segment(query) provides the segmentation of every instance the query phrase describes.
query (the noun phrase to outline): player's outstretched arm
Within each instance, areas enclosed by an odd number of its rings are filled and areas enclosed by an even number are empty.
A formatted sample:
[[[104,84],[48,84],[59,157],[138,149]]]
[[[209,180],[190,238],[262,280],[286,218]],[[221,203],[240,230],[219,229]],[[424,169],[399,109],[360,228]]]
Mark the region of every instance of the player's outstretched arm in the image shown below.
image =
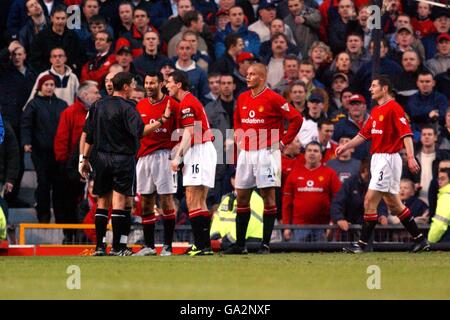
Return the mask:
[[[407,155],[408,163],[408,167],[410,171],[414,174],[418,173],[420,171],[420,167],[416,160],[414,156],[414,148],[412,136],[407,136],[403,138],[403,140]]]
[[[339,145],[336,150],[336,156],[338,156],[342,153],[349,149],[354,148],[366,141],[363,137],[358,134],[351,140],[350,141],[343,145]]]

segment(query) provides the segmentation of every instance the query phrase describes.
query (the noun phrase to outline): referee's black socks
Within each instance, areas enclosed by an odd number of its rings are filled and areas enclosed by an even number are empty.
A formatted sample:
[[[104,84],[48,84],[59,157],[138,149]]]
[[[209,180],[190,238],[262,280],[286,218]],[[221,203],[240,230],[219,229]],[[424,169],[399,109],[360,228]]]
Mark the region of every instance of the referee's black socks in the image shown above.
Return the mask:
[[[99,248],[104,247],[106,243],[106,239],[105,239],[107,227],[108,219],[108,210],[106,209],[101,209],[97,208],[96,211],[95,216],[95,220],[96,242],[96,247]]]
[[[113,249],[117,251],[127,248],[128,236],[131,226],[131,219],[130,212],[126,210],[112,210],[112,217],[113,239]]]

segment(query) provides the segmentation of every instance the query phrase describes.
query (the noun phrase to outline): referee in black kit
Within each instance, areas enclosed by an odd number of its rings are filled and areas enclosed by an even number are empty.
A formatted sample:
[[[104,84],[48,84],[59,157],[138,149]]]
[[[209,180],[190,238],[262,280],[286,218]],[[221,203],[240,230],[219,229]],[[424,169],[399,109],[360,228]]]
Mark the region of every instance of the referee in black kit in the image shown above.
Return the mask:
[[[132,251],[127,246],[128,235],[131,227],[131,220],[130,211],[125,209],[127,197],[135,194],[135,158],[138,150],[141,137],[159,128],[170,116],[170,105],[168,104],[164,112],[158,120],[153,123],[144,126],[140,114],[135,110],[134,103],[128,99],[135,85],[135,81],[131,73],[121,72],[114,76],[112,80],[114,91],[113,96],[108,96],[96,102],[86,121],[86,142],[84,146],[81,172],[84,179],[89,176],[91,169],[88,158],[94,144],[97,151],[96,158],[93,162],[95,172],[93,193],[99,196],[95,218],[97,245],[94,255],[106,255],[106,250],[103,240],[105,236],[108,219],[108,210],[112,204],[113,247],[109,255],[124,256],[131,255]]]

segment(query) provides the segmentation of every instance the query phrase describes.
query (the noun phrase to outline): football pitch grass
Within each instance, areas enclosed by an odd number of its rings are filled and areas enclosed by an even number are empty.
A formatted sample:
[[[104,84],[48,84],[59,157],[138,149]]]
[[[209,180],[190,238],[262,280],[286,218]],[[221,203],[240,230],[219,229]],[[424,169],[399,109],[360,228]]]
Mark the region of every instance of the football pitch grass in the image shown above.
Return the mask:
[[[0,257],[0,299],[159,299],[170,300],[223,299],[227,300],[246,299],[256,300],[273,299],[450,299],[450,252],[429,252],[420,254],[398,253],[370,253],[362,255],[352,255],[340,253],[289,253],[265,255],[229,256],[218,255],[201,257],[176,256],[166,257]],[[69,266],[79,266],[81,289],[72,290],[67,289],[67,280],[75,274],[67,274]],[[371,266],[379,266],[381,289],[368,289],[367,283],[376,285],[373,270]]]

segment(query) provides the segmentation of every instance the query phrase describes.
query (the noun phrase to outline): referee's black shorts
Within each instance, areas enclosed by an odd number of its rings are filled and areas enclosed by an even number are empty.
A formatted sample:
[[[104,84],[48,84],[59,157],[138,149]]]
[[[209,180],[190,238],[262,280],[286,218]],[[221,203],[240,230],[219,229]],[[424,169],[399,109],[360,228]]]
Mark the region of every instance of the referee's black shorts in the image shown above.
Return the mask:
[[[95,172],[93,192],[95,195],[102,196],[112,191],[114,191],[129,196],[135,196],[136,172],[136,166],[135,157],[131,155],[124,155],[100,152],[98,152],[96,161],[95,162]]]

